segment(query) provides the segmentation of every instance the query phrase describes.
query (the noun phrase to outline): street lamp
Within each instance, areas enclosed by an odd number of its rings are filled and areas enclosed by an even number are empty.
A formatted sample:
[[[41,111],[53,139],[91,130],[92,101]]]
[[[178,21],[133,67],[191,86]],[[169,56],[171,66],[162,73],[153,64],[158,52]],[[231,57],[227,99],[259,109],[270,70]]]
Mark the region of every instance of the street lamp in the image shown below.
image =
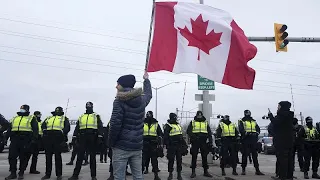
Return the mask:
[[[155,115],[157,120],[157,110],[158,102],[157,98],[158,94],[157,96],[158,93],[157,93],[159,89],[163,88],[172,84],[173,84],[177,83],[176,84],[181,82],[172,82],[170,83],[169,83],[159,87],[153,87],[151,88],[155,89],[156,93],[156,100]]]
[[[320,88],[320,86],[318,85],[306,85],[312,87],[316,87]]]
[[[65,108],[65,117],[67,114],[68,109],[70,109],[75,107],[77,106],[73,106]]]

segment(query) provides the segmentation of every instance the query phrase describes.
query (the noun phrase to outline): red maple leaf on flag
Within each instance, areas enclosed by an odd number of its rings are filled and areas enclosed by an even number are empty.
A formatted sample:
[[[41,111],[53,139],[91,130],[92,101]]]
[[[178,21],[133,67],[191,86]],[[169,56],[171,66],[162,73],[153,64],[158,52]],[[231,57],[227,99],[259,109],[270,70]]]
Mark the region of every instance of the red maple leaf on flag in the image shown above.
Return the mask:
[[[198,56],[198,60],[200,60],[200,49],[204,52],[209,55],[209,51],[214,48],[220,45],[221,44],[220,40],[222,33],[223,32],[217,33],[215,33],[213,29],[210,33],[206,34],[207,29],[209,20],[204,22],[201,13],[197,18],[196,20],[191,19],[192,31],[191,33],[188,28],[187,29],[186,25],[184,29],[178,28],[179,29],[182,36],[183,36],[189,41],[188,46],[191,46],[199,48]]]

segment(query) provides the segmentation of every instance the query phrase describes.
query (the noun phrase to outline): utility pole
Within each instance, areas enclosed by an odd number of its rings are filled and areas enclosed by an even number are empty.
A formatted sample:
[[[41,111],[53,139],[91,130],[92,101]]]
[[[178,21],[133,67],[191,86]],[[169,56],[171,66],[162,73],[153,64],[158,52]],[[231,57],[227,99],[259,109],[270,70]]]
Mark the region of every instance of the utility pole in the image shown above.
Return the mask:
[[[295,114],[295,110],[294,99],[292,87],[292,84],[290,84],[291,93],[292,99],[293,110]]]
[[[69,104],[69,99],[71,98],[68,98],[67,103],[65,110],[65,116],[67,116],[67,112]]]
[[[301,111],[300,113],[300,117],[301,125],[304,125],[303,121],[304,123],[303,119],[303,116]]]

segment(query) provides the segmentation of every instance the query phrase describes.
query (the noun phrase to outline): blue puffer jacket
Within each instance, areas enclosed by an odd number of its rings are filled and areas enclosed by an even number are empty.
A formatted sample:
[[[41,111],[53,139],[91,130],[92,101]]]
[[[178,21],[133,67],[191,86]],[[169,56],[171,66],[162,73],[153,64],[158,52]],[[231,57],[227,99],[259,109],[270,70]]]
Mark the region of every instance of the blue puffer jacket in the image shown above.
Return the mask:
[[[152,93],[151,84],[147,78],[144,82],[144,88],[139,88],[135,89],[129,88],[124,89],[122,92],[118,92],[113,104],[113,109],[110,124],[109,139],[109,143],[110,147],[112,147],[128,151],[137,151],[143,149],[143,131],[145,112],[145,108],[149,103],[152,97]]]

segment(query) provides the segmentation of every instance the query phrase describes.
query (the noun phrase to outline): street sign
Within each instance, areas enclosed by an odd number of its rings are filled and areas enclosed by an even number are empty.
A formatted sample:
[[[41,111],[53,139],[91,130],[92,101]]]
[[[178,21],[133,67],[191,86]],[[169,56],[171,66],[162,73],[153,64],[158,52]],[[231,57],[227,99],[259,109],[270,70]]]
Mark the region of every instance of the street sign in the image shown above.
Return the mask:
[[[200,76],[198,74],[198,90],[215,90],[215,86],[214,81],[208,79]]]

